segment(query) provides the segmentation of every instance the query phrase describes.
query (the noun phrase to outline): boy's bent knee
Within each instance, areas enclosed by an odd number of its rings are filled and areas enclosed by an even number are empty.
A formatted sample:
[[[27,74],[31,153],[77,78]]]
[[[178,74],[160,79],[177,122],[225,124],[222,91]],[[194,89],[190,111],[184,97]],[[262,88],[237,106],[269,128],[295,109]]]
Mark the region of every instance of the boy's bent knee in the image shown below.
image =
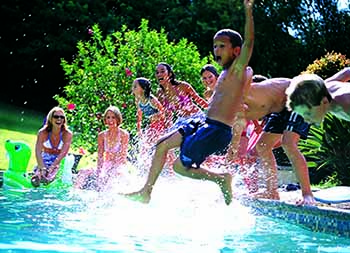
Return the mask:
[[[184,166],[179,158],[174,162],[173,166],[173,170],[177,173],[182,174],[187,170],[187,167]]]

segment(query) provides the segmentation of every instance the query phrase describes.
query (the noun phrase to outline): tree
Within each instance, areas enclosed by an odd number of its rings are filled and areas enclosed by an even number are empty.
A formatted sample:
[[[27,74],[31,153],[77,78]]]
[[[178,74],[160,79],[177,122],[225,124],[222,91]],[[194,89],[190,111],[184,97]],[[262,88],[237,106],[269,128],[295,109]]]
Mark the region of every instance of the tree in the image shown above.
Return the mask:
[[[199,81],[199,72],[202,66],[209,61],[207,57],[201,58],[196,46],[185,39],[181,40],[177,43],[169,42],[165,31],[148,30],[148,20],[143,20],[138,31],[129,29],[126,25],[120,30],[104,37],[98,25],[93,25],[90,41],[80,41],[77,45],[78,52],[71,63],[62,58],[62,66],[65,72],[68,83],[64,88],[64,94],[54,96],[61,107],[73,109],[68,112],[70,125],[75,134],[74,139],[74,146],[83,146],[92,152],[96,150],[98,132],[103,128],[102,112],[110,105],[115,105],[120,108],[124,119],[123,127],[130,131],[133,136],[136,130],[136,108],[131,91],[132,83],[134,78],[143,76],[152,80],[154,93],[157,88],[154,72],[157,64],[161,62],[166,62],[173,66],[176,75],[178,79],[187,81],[193,85],[198,92],[203,88]]]

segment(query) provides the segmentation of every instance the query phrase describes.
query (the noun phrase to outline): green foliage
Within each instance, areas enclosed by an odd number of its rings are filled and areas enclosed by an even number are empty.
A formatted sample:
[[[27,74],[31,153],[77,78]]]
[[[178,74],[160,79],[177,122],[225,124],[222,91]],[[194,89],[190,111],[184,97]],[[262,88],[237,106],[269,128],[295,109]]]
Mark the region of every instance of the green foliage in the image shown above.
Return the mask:
[[[311,179],[313,183],[317,183],[326,181],[332,178],[332,181],[337,181],[343,184],[350,184],[350,133],[349,122],[341,120],[332,115],[327,114],[323,122],[320,127],[311,127],[308,139],[300,142],[299,146],[306,158],[310,169]]]
[[[148,20],[142,20],[139,30],[130,30],[124,25],[121,30],[103,37],[98,25],[92,26],[90,41],[80,41],[77,46],[78,52],[71,64],[63,58],[61,63],[69,84],[64,87],[64,96],[57,95],[54,97],[63,108],[67,108],[70,103],[76,105],[75,109],[68,111],[69,124],[75,134],[73,146],[83,146],[91,152],[96,151],[97,141],[97,135],[104,127],[102,119],[102,114],[109,105],[115,105],[119,107],[122,113],[124,120],[122,127],[134,134],[136,129],[136,109],[133,96],[131,92],[132,83],[135,78],[143,76],[150,79],[153,84],[153,93],[157,88],[154,72],[157,64],[161,62],[168,62],[174,69],[177,79],[186,81],[192,84],[199,93],[203,90],[200,80],[199,72],[201,67],[208,62],[208,58],[201,59],[195,45],[183,39],[176,43],[168,41],[167,36],[164,30],[158,31],[148,29]]]
[[[350,122],[339,119],[332,115],[328,114],[325,118],[320,127],[312,126],[310,130],[308,139],[304,141],[300,141],[299,146],[308,161],[311,177],[311,182],[316,183],[331,181],[341,184],[350,185]],[[343,54],[331,52],[333,53],[327,53],[325,56],[309,65],[304,73],[314,73],[324,78],[329,77],[345,67],[350,66],[350,61]]]

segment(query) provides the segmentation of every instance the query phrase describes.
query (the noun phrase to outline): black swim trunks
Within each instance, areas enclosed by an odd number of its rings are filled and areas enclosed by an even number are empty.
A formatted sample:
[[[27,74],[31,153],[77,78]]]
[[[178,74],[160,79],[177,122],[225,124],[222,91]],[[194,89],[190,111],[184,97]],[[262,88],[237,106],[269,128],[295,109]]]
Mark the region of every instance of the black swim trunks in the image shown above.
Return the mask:
[[[266,123],[264,126],[263,130],[266,132],[279,134],[283,134],[283,131],[290,131],[299,134],[302,139],[306,139],[309,131],[310,125],[304,121],[303,117],[295,112],[291,111],[288,111],[286,107],[284,110],[278,113],[272,113],[265,116],[264,119]]]
[[[231,141],[232,137],[232,128],[229,126],[221,122],[207,118],[206,117],[205,121],[194,120],[183,126],[179,128],[179,132],[183,135],[183,140],[180,149],[180,159],[183,165],[188,168],[192,168],[194,164],[199,168],[201,163],[211,154],[219,154],[225,152],[226,149]]]

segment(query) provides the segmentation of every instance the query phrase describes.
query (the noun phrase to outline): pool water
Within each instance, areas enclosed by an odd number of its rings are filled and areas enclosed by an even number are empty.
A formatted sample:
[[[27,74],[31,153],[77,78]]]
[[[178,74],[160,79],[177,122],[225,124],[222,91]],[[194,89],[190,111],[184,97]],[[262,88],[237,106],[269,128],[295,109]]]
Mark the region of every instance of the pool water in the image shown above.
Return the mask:
[[[74,189],[58,192],[42,190],[19,191],[0,189],[0,252],[104,252],[181,253],[272,252],[350,252],[350,238],[343,238],[328,234],[313,232],[279,220],[274,220],[268,217],[255,215],[250,209],[235,202],[229,206],[225,205],[218,187],[214,183],[176,178],[161,178],[154,189],[151,204],[143,204],[131,201],[119,196],[117,192],[127,192],[138,189],[144,180],[123,182],[116,182],[113,188],[106,192],[85,191]]]

